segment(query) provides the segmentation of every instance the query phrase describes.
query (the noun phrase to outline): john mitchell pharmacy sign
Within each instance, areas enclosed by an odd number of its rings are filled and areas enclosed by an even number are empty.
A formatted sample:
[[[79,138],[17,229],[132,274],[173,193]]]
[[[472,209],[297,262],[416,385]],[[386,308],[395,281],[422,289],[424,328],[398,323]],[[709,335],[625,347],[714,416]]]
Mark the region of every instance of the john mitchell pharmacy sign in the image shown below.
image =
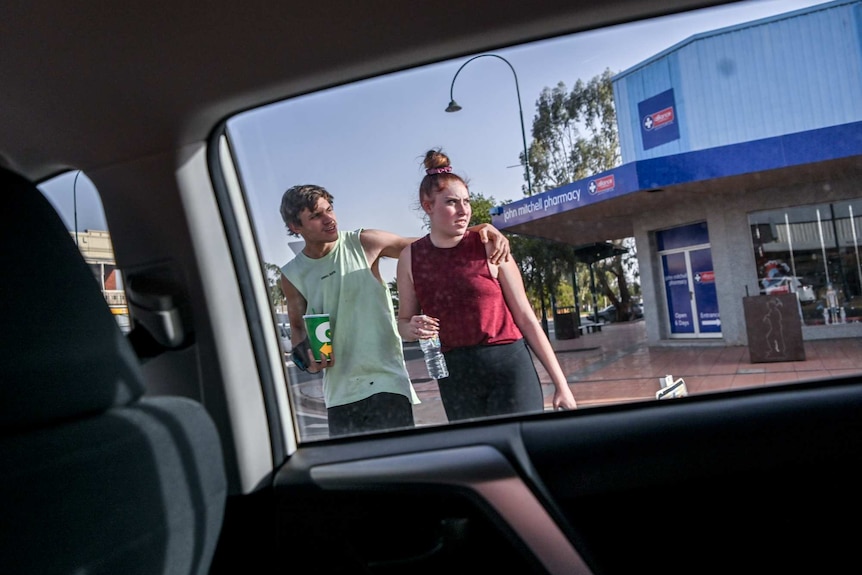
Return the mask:
[[[640,189],[634,164],[629,164],[549,191],[501,206],[495,207],[492,211],[492,221],[495,226],[501,229],[609,199],[618,197]]]
[[[621,197],[633,192],[762,171],[862,155],[862,121],[735,144],[636,161],[546,192],[493,208],[491,212],[493,225],[500,230],[602,201]]]

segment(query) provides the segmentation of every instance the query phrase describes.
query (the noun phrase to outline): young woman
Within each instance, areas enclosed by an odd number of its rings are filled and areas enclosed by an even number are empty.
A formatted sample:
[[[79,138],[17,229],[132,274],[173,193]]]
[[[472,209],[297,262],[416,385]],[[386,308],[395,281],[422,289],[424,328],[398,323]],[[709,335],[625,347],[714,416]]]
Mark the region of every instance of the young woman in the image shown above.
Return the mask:
[[[461,177],[453,173],[448,157],[440,150],[430,150],[423,159],[426,172],[419,189],[420,205],[430,221],[430,233],[406,247],[399,258],[397,273],[399,301],[398,327],[402,340],[413,341],[439,334],[450,377],[438,380],[443,406],[450,421],[544,410],[544,401],[541,385],[525,340],[548,372],[555,387],[553,409],[575,409],[577,405],[552,348],[527,299],[520,271],[513,258],[496,264],[490,263],[479,237],[467,229],[472,214],[467,184]]]

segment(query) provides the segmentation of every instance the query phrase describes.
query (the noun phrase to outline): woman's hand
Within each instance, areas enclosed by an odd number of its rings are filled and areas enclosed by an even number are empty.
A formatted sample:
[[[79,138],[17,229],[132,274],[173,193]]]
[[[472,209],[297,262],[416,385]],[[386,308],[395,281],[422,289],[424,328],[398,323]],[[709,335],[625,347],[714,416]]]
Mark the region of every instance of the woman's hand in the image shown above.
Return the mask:
[[[439,319],[424,315],[415,315],[411,317],[409,324],[410,334],[417,339],[427,339],[432,337],[439,333]]]
[[[553,400],[553,410],[570,410],[577,409],[577,403],[567,383],[563,385],[557,386],[556,385]]]

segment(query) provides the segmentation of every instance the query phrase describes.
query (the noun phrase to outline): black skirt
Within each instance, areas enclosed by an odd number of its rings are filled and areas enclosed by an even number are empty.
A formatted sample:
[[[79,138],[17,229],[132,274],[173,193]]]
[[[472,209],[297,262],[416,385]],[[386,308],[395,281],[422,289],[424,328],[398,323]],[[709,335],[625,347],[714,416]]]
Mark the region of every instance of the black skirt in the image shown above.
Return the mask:
[[[524,339],[508,344],[477,346],[453,349],[444,353],[449,372],[449,377],[438,380],[441,397],[448,419],[452,421],[522,413],[541,412],[544,408],[544,400],[540,381],[531,356]]]

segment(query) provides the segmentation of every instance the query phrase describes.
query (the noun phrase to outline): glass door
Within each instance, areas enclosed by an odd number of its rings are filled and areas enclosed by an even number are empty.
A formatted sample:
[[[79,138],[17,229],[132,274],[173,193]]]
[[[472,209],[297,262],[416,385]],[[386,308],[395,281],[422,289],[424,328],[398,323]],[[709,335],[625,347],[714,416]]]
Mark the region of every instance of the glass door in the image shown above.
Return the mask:
[[[657,239],[659,244],[668,314],[669,334],[671,338],[707,338],[721,337],[721,323],[718,305],[714,271],[705,222],[658,232]]]

